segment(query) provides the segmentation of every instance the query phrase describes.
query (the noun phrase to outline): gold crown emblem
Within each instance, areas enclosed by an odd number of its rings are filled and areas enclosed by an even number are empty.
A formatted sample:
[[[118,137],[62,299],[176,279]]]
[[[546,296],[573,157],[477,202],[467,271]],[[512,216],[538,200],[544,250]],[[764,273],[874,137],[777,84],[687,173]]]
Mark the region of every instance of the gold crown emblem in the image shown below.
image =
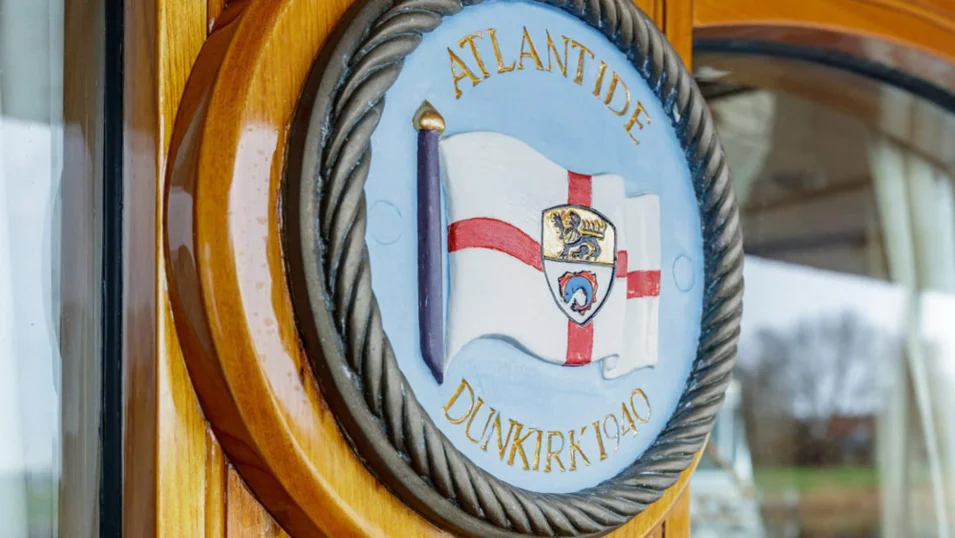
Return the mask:
[[[577,206],[561,206],[545,210],[543,214],[543,255],[545,259],[560,261],[570,261],[594,263],[604,265],[613,265],[615,261],[616,237],[614,225],[603,216],[589,208]]]
[[[563,225],[563,230],[577,232],[583,235],[587,235],[603,239],[608,225],[607,221],[597,218],[583,218],[577,210],[569,209],[561,212],[561,218]]]
[[[593,219],[583,219],[581,223],[580,231],[582,234],[595,236],[603,239],[607,226],[607,223],[601,220]]]

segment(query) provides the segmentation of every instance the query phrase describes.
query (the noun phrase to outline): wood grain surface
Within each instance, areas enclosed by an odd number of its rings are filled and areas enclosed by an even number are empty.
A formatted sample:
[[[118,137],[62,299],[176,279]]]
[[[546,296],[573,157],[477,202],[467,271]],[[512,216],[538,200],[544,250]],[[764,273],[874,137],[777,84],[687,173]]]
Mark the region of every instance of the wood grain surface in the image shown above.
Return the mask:
[[[350,2],[346,0],[145,0],[126,4],[125,276],[126,280],[126,501],[123,519],[128,536],[282,536],[273,516],[295,536],[438,536],[443,534],[395,499],[368,474],[341,437],[303,359],[295,331],[284,277],[277,214],[277,191],[289,122],[312,59]],[[693,37],[733,36],[815,46],[848,53],[912,72],[946,88],[955,87],[955,7],[941,0],[806,0],[799,2],[768,2],[761,0],[635,0],[665,31],[683,57],[689,59]],[[689,535],[688,470],[678,485],[615,536],[639,537],[652,532],[672,538]],[[98,165],[82,138],[66,139],[66,169],[89,179]],[[171,308],[166,272],[167,262],[177,271],[197,277],[179,284],[177,310]],[[66,106],[67,124],[89,133],[94,119]],[[95,202],[82,194],[75,193],[79,211],[92,211]],[[166,259],[167,223],[180,225],[170,243],[172,259]],[[166,178],[178,183],[170,193],[168,221],[164,221]],[[63,338],[78,351],[92,343]],[[73,88],[83,89],[83,75],[78,71]],[[81,331],[81,320],[63,330]],[[207,326],[205,331],[190,330],[193,323]]]
[[[270,515],[251,493],[234,469],[229,468],[226,476],[228,501],[225,534],[229,538],[288,538],[289,536],[283,529]]]
[[[285,284],[280,238],[275,215],[286,129],[305,76],[321,42],[346,6],[344,2],[246,2],[225,26],[217,26],[198,59],[184,97],[171,154],[175,164],[171,178],[169,234],[175,238],[178,225],[197,215],[194,229],[182,234],[184,244],[170,244],[172,268],[192,266],[214,271],[179,289],[186,302],[201,298],[204,302],[178,315],[211,317],[210,334],[196,334],[190,329],[180,330],[192,377],[214,430],[242,477],[289,530],[298,535],[385,534],[388,523],[436,532],[379,487],[363,468],[340,437],[332,417],[326,411],[300,351]],[[362,517],[371,506],[381,519]],[[179,248],[188,245],[201,255],[195,257]],[[215,350],[204,348],[209,337]],[[203,193],[191,200],[192,189]]]
[[[699,0],[634,0],[635,4],[649,16],[666,35],[674,49],[680,54],[689,69],[692,65],[693,25],[693,15],[694,3]]]
[[[347,6],[347,2],[287,1],[230,3],[198,57],[184,92],[170,146],[168,214],[166,220],[175,313],[182,348],[204,412],[234,467],[253,492],[293,535],[392,535],[396,527],[413,536],[442,534],[384,490],[359,462],[341,436],[320,395],[299,346],[284,273],[281,238],[276,216],[287,129],[306,75],[325,38]],[[643,526],[652,526],[666,510],[649,510]]]
[[[662,536],[666,538],[688,538],[690,535],[690,503],[690,497],[689,492],[687,489],[674,501],[663,525],[663,529]]]
[[[206,482],[211,438],[196,399],[177,340],[167,296],[161,223],[159,216],[163,214],[163,182],[169,141],[185,83],[206,37],[206,2],[193,0],[144,0],[127,3],[125,12],[124,167],[124,302],[125,434],[124,535],[148,538],[156,536],[201,536],[219,513],[206,511],[206,494],[220,485]]]
[[[339,434],[299,348],[287,290],[276,214],[279,184],[288,126],[312,59],[348,5],[348,0],[233,0],[148,0],[128,5],[126,17],[126,282],[126,502],[124,516],[127,534],[138,536],[283,536],[272,515],[295,535],[436,536],[444,534],[397,501],[369,475]],[[741,0],[636,0],[658,22],[684,57],[690,58],[694,25],[711,36],[766,27],[802,27],[882,39],[930,59],[952,61],[952,13],[942,2],[903,3],[887,0],[810,1],[798,11],[790,5]],[[686,486],[692,468],[660,501],[614,536],[688,536],[689,504]],[[176,271],[196,276],[177,287],[181,296],[174,314],[166,274],[167,260]],[[164,221],[166,178],[177,185],[170,193],[168,221]],[[172,235],[168,261],[164,237]]]
[[[955,3],[949,0],[803,0],[796,2],[783,2],[756,0],[693,0],[693,32],[696,39],[727,38],[804,46],[819,50],[832,51],[877,63],[926,80],[950,91],[955,87],[955,47],[952,40],[955,35]]]
[[[216,27],[216,23],[219,19],[227,4],[227,0],[206,0],[206,10],[207,28],[210,33]]]

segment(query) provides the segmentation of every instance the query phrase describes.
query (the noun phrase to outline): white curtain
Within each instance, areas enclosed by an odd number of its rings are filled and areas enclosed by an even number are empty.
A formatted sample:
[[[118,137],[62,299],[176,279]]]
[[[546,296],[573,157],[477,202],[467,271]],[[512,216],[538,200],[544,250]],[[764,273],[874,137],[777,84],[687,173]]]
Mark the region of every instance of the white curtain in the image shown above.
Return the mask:
[[[926,343],[923,302],[927,290],[955,295],[955,202],[951,177],[925,158],[882,135],[873,135],[869,145],[869,159],[890,278],[905,289],[906,298],[903,352],[905,359],[897,364],[892,376],[893,388],[881,419],[878,443],[883,490],[883,537],[898,538],[910,536],[913,522],[910,513],[911,477],[908,472],[915,454],[910,436],[921,429],[926,452],[936,535],[945,538],[953,535],[952,523],[955,512],[955,380],[949,360]],[[903,122],[914,130],[925,130],[932,120],[914,100],[900,105],[898,99],[892,99],[893,107],[883,111],[885,121]],[[918,429],[908,423],[911,417],[918,417]],[[955,333],[955,319],[949,319],[948,325]]]

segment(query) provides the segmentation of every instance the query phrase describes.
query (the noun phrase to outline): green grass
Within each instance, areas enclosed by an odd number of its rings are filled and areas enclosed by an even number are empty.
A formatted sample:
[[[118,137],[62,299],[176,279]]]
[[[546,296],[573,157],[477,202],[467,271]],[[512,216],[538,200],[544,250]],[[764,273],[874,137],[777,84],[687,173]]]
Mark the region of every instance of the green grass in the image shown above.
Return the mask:
[[[27,523],[31,536],[49,536],[57,500],[57,487],[50,478],[44,478],[37,480],[29,480],[19,476],[0,476],[0,491],[21,492],[25,496],[24,500],[27,513]],[[0,522],[0,536],[4,536],[2,524]],[[0,502],[4,502],[4,498],[0,497]],[[5,502],[11,502],[8,498]]]
[[[877,488],[879,484],[879,476],[876,468],[865,466],[822,466],[818,467],[757,467],[754,472],[756,486],[765,492],[772,492],[788,490],[794,487],[801,493],[815,492],[829,490],[839,490],[861,488]]]

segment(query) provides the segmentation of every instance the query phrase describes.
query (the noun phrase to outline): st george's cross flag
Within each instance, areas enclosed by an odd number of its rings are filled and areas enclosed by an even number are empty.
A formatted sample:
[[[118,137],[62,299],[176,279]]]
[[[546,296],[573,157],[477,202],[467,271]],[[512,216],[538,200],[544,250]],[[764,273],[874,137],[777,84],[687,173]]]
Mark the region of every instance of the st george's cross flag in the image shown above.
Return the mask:
[[[660,216],[658,196],[649,194],[626,198],[624,179],[615,175],[582,175],[564,169],[518,139],[494,132],[472,132],[449,136],[440,142],[449,222],[447,244],[450,261],[450,288],[445,366],[466,344],[483,337],[501,338],[540,360],[573,367],[601,360],[604,378],[615,378],[657,362],[659,322],[660,264]]]

